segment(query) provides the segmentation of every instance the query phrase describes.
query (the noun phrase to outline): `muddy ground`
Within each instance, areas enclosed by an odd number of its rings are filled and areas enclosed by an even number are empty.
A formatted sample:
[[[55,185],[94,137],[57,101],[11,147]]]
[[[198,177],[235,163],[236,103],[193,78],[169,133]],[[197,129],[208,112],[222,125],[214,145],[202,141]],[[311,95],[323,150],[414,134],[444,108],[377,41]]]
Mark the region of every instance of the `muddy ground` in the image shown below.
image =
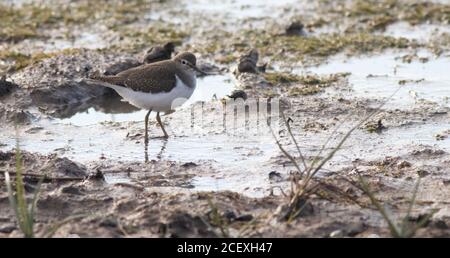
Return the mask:
[[[0,73],[5,79],[0,80],[0,171],[15,173],[17,143],[23,156],[26,190],[31,197],[40,176],[45,175],[37,208],[35,232],[38,237],[60,221],[72,219],[57,230],[55,236],[66,237],[382,237],[392,236],[386,222],[361,187],[357,174],[363,176],[379,201],[385,206],[392,218],[399,222],[407,212],[417,181],[421,177],[414,207],[407,220],[410,227],[430,214],[430,218],[414,235],[421,237],[450,237],[450,129],[449,114],[450,78],[447,71],[450,64],[450,3],[443,1],[308,1],[304,0],[258,1],[198,1],[142,1],[104,3],[100,1],[1,1],[0,7],[5,10],[0,31]],[[145,113],[121,101],[114,91],[90,84],[86,80],[94,71],[111,72],[112,66],[123,69],[139,64],[150,46],[175,41],[177,51],[189,50],[197,54],[200,67],[215,75],[199,78],[196,93],[179,111],[163,117],[171,138],[163,140],[155,121],[151,121],[148,153],[144,152],[143,121]],[[243,90],[250,99],[277,100],[286,115],[307,162],[311,162],[330,136],[330,141],[320,156],[324,158],[347,132],[373,111],[378,112],[356,129],[338,152],[320,171],[312,181],[313,189],[299,215],[288,222],[283,219],[293,180],[302,180],[291,161],[279,150],[274,137],[266,126],[257,123],[229,128],[223,124],[222,100],[234,90]],[[3,172],[0,176],[0,237],[22,237],[8,199]],[[238,73],[238,62],[252,49],[256,49],[259,54],[257,73]],[[282,119],[278,119],[275,136],[290,154],[297,155],[295,146]],[[203,112],[192,120],[194,107],[203,104]],[[252,131],[258,125],[262,130]]]

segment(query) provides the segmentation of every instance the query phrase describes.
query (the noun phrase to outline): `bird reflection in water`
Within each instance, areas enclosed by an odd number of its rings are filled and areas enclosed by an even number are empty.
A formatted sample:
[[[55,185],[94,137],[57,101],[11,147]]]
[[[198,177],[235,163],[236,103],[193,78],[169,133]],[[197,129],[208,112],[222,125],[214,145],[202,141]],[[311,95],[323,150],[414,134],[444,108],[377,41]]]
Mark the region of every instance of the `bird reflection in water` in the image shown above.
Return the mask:
[[[158,161],[161,160],[162,157],[166,149],[167,143],[168,143],[168,139],[164,138],[161,138],[162,142],[162,144],[160,150],[156,155],[156,158]],[[149,162],[148,147],[148,142],[145,142],[144,153],[145,158],[145,162],[147,163]]]

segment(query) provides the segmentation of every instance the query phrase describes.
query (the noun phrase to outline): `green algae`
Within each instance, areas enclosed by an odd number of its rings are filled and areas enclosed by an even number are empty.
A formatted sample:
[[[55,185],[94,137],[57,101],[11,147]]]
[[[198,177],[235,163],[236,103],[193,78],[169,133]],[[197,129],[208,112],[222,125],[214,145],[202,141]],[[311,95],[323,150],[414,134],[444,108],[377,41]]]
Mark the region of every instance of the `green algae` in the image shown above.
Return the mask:
[[[348,76],[348,73],[341,73],[333,74],[325,76],[313,75],[298,75],[289,73],[279,72],[272,72],[264,74],[264,78],[273,85],[281,85],[285,84],[290,85],[287,92],[288,96],[292,96],[311,95],[321,92],[325,88],[334,85],[344,78]]]
[[[0,25],[0,41],[6,41],[17,42],[28,38],[37,37],[39,34],[37,29],[45,25],[55,24],[59,18],[51,8],[43,6],[37,6],[30,4],[25,4],[19,8],[5,5],[0,3],[0,10],[3,12],[0,16]]]
[[[2,13],[0,16],[0,22],[2,25],[0,29],[0,41],[17,42],[29,38],[33,38],[41,36],[40,29],[53,27],[72,26],[77,26],[85,24],[96,24],[100,22],[105,24],[108,28],[112,29],[137,20],[140,14],[152,8],[152,1],[146,0],[124,1],[111,1],[101,0],[99,1],[78,1],[67,4],[41,5],[34,3],[25,4],[18,6],[12,6],[0,3],[0,9]]]
[[[78,53],[79,49],[64,49],[64,50],[47,53],[43,52],[37,52],[30,55],[19,52],[7,50],[0,51],[0,59],[12,62],[11,66],[12,70],[17,71],[22,69],[28,66],[39,63],[43,60],[54,57],[60,55],[72,55]]]
[[[325,12],[334,12],[344,17],[357,19],[357,22],[366,24],[369,31],[374,30],[384,30],[386,26],[394,23],[400,21],[408,22],[412,25],[428,22],[428,23],[449,24],[450,22],[450,5],[442,3],[423,2],[398,0],[357,0],[348,5],[342,3],[336,8],[328,8],[324,5]]]
[[[309,85],[311,86],[297,87],[296,87],[289,89],[288,94],[288,96],[294,97],[298,96],[313,95],[321,92],[323,90],[317,85]]]
[[[322,87],[328,86],[339,81],[341,79],[347,77],[350,73],[338,73],[325,76],[313,75],[298,75],[289,73],[281,72],[272,72],[264,74],[264,77],[269,83],[274,84],[295,83],[299,83],[305,85],[318,85]]]
[[[299,82],[300,80],[300,76],[288,73],[276,72],[271,72],[273,73],[268,73],[264,74],[264,78],[270,83],[273,84],[286,83]]]
[[[314,37],[291,37],[281,36],[276,38],[274,43],[278,46],[282,46],[291,53],[299,55],[308,55],[320,57],[326,57],[337,53],[346,50],[350,53],[364,53],[382,50],[389,48],[405,48],[409,46],[409,41],[404,38],[396,38],[388,36],[368,34],[369,33],[359,33],[355,34],[325,34]]]

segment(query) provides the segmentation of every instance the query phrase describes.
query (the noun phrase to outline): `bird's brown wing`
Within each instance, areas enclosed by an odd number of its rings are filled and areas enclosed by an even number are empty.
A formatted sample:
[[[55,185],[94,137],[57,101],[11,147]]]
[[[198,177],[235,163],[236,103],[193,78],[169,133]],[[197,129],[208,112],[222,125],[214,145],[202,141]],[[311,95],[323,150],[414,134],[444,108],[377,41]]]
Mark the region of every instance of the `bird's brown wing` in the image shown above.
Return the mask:
[[[176,84],[175,70],[175,64],[172,64],[171,61],[164,61],[152,64],[144,65],[121,72],[116,76],[122,78],[123,83],[122,85],[135,91],[139,91],[149,93],[170,92]]]

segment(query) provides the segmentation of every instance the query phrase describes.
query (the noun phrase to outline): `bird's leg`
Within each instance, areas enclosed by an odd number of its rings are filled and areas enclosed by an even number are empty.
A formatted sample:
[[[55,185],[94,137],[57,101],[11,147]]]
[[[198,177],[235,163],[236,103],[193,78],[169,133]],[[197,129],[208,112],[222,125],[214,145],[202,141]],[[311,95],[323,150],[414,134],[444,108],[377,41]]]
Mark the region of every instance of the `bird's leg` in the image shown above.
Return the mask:
[[[145,144],[144,155],[145,164],[146,162],[147,164],[149,160],[148,157],[148,144]]]
[[[153,110],[149,110],[145,117],[145,145],[149,144],[148,143],[148,124],[149,116],[152,111]]]
[[[162,122],[161,121],[160,114],[161,113],[157,112],[157,116],[156,117],[157,121],[159,124],[164,134],[164,137],[167,138],[169,137],[166,131]]]

